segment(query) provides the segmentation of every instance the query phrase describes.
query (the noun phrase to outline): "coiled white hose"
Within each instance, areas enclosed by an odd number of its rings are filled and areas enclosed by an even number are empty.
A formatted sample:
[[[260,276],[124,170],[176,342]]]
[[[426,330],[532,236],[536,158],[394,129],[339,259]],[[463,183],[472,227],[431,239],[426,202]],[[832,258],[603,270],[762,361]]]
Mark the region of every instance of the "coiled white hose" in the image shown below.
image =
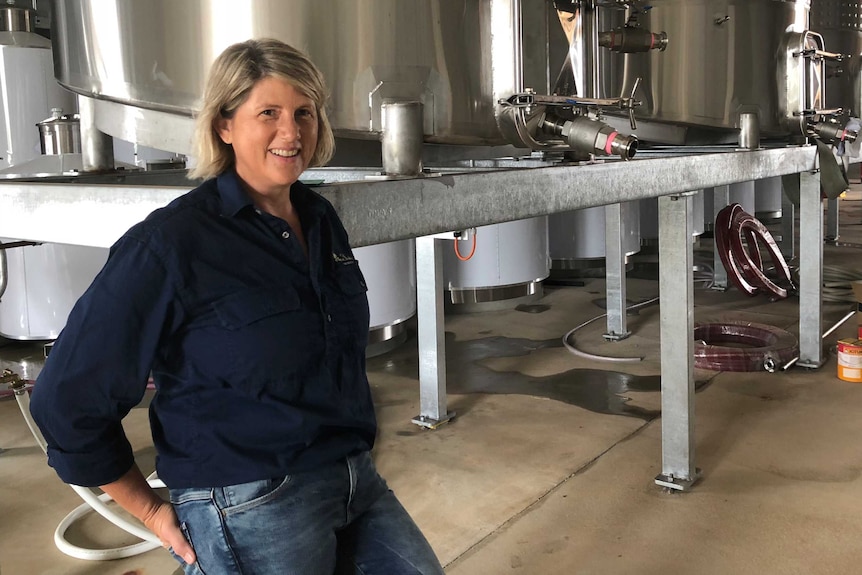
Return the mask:
[[[118,559],[135,556],[162,546],[158,537],[146,528],[119,515],[106,504],[113,499],[107,494],[96,495],[90,488],[74,485],[69,486],[86,502],[77,507],[61,521],[54,533],[54,542],[58,549],[65,554],[78,559],[96,561]],[[95,511],[121,529],[144,540],[138,543],[118,548],[102,549],[83,548],[68,542],[65,536],[66,532],[73,523],[85,515]],[[23,417],[40,448],[47,456],[47,443],[35,423],[30,412],[30,403],[29,394],[26,388],[15,390],[16,400]],[[151,488],[162,488],[166,486],[153,472],[146,480]]]

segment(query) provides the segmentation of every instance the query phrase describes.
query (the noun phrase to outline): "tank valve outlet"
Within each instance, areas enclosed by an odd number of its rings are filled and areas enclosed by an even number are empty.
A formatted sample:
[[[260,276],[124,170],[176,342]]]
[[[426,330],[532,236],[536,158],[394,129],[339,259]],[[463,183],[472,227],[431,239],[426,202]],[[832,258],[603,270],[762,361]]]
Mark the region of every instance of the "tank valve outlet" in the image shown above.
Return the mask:
[[[845,125],[838,122],[828,121],[822,121],[809,124],[809,129],[813,135],[817,137],[825,143],[830,144],[841,142],[854,143],[858,136],[858,132],[854,130],[848,129]]]
[[[562,137],[570,147],[580,152],[602,156],[611,155],[619,155],[623,160],[628,160],[635,156],[638,146],[638,139],[633,135],[623,135],[610,126],[599,121],[580,116],[570,120],[546,116],[542,123],[543,131]]]
[[[608,31],[600,32],[598,40],[599,45],[615,52],[627,53],[646,52],[652,50],[664,51],[668,44],[668,37],[665,32],[653,33],[640,27],[627,26]]]
[[[0,378],[0,384],[6,384],[17,394],[23,393],[26,387],[26,382],[16,373],[8,369],[4,369]]]

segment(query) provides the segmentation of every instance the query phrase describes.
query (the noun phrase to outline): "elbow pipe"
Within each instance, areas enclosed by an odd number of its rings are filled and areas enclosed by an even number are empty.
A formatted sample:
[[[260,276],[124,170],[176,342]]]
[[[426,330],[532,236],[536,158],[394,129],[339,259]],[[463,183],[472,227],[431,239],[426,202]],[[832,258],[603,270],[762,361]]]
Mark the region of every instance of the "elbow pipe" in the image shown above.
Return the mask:
[[[664,51],[668,44],[668,35],[664,32],[654,33],[641,28],[628,26],[599,33],[598,41],[600,46],[615,52],[626,53],[647,52],[651,50]]]
[[[570,147],[579,152],[602,156],[613,155],[618,155],[625,160],[629,160],[636,154],[638,147],[638,140],[636,136],[621,134],[607,124],[581,116],[576,117],[572,120],[565,120],[547,115],[543,120],[541,125],[543,131],[563,138]]]

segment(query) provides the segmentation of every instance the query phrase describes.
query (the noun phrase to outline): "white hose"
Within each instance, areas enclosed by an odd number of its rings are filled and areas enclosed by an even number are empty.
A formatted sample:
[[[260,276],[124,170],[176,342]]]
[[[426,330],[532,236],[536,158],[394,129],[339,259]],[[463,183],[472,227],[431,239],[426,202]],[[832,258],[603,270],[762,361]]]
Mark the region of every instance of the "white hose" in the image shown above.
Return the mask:
[[[96,495],[89,488],[70,484],[70,486],[85,502],[67,515],[60,523],[54,533],[54,541],[59,550],[72,557],[85,560],[110,560],[135,556],[162,546],[158,537],[146,528],[119,515],[106,504],[113,499],[107,494]],[[121,529],[144,540],[142,542],[118,548],[106,549],[92,549],[80,547],[69,543],[65,536],[66,532],[73,523],[88,513],[95,511]],[[35,423],[30,412],[30,399],[27,390],[16,390],[15,396],[20,410],[39,447],[47,454],[47,443]],[[151,488],[164,488],[165,484],[153,472],[146,480]]]
[[[19,407],[27,425],[39,446],[47,456],[47,444],[43,436],[36,425],[30,413],[30,396],[26,389],[21,390],[16,390],[14,394]]]
[[[572,354],[589,360],[619,363],[633,363],[642,361],[643,357],[618,357],[602,356],[582,351],[569,342],[570,338],[575,332],[592,323],[607,316],[607,312],[588,320],[574,328],[565,334],[562,340],[563,344]],[[626,307],[626,311],[638,309],[645,307],[660,300],[658,296],[654,298]]]
[[[89,503],[83,503],[66,516],[57,527],[54,534],[54,542],[58,549],[65,554],[78,559],[96,561],[119,559],[135,556],[160,547],[161,543],[145,541],[123,547],[108,549],[92,549],[80,547],[69,543],[65,536],[66,532],[73,523],[85,515],[94,511]],[[98,497],[101,503],[110,501],[110,497],[105,493]]]

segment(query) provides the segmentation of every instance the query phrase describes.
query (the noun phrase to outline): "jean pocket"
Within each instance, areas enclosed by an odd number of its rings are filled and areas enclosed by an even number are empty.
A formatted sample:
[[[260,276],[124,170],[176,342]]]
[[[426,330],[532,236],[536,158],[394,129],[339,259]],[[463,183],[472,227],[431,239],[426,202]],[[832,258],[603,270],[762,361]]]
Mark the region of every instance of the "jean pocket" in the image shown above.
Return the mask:
[[[175,553],[172,547],[169,547],[168,550],[171,555],[182,567],[185,575],[206,575],[204,571],[202,570],[198,561],[196,561],[192,564],[186,563],[184,559]],[[180,529],[184,537],[196,553],[195,546],[190,535],[186,522],[180,522]]]
[[[250,510],[277,499],[288,491],[292,476],[285,476],[281,478],[270,479],[229,486],[221,488],[223,498],[218,497],[222,513],[226,516]]]

